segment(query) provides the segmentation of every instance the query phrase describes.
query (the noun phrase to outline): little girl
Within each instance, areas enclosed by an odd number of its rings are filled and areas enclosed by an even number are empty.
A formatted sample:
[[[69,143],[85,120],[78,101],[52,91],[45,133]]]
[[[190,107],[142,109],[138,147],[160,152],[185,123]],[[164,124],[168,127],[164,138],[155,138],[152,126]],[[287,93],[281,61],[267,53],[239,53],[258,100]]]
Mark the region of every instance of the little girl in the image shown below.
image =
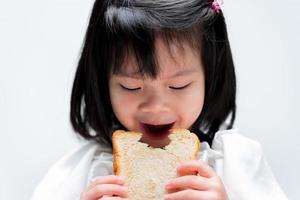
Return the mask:
[[[224,19],[219,1],[200,0],[95,0],[72,90],[70,118],[75,131],[89,142],[74,152],[66,156],[54,165],[36,189],[33,198],[35,200],[72,200],[125,199],[127,194],[123,178],[113,175],[112,164],[112,148],[111,137],[114,130],[120,129],[142,132],[145,136],[144,141],[153,146],[160,146],[162,141],[150,137],[162,130],[174,128],[184,128],[196,133],[201,142],[201,148],[196,161],[189,161],[178,165],[177,171],[185,174],[166,183],[166,189],[176,189],[174,193],[167,194],[164,199],[169,200],[249,200],[286,199],[262,155],[262,149],[258,143],[242,136],[232,129],[235,117],[236,82],[233,62]]]

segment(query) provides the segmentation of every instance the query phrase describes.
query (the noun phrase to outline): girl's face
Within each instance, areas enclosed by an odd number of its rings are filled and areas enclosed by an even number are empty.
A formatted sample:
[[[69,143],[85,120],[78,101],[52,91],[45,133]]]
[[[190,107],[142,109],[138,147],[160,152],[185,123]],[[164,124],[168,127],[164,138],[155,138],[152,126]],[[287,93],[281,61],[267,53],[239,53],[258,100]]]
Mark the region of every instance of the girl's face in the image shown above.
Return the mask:
[[[166,145],[168,140],[167,136],[169,128],[181,128],[190,129],[192,125],[196,120],[200,114],[203,106],[205,90],[205,81],[203,65],[199,53],[187,44],[183,45],[183,49],[171,44],[171,54],[164,42],[158,38],[155,45],[158,64],[160,70],[156,79],[147,78],[143,78],[136,72],[137,68],[133,58],[125,61],[122,72],[116,75],[111,75],[109,82],[110,99],[114,113],[118,119],[128,130],[142,132],[143,136],[142,140],[153,146],[157,147]]]

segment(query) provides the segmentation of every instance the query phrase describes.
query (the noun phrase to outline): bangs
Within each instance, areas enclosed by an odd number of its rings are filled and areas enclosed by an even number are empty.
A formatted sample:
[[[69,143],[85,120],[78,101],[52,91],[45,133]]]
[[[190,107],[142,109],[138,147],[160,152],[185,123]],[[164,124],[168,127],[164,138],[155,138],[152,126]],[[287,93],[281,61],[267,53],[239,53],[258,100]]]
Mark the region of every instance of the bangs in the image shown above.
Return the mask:
[[[155,78],[159,72],[159,68],[157,59],[155,43],[159,37],[166,46],[168,51],[172,58],[176,61],[173,54],[171,49],[171,45],[175,45],[180,51],[184,51],[184,44],[188,44],[196,51],[200,53],[201,49],[200,42],[201,44],[201,38],[198,31],[194,30],[194,32],[188,30],[184,31],[176,32],[167,30],[158,32],[153,30],[138,29],[133,32],[126,32],[126,31],[115,33],[110,33],[112,38],[109,45],[111,47],[111,51],[112,55],[110,60],[108,60],[109,66],[108,71],[112,74],[119,74],[124,71],[126,71],[126,67],[134,67],[134,70],[143,77]],[[132,60],[135,66],[127,66],[126,64],[128,60]]]
[[[198,1],[193,1],[188,3],[183,1],[177,1],[183,5],[174,4],[174,2],[158,1],[165,6],[169,6],[170,8],[167,12],[163,9],[159,9],[157,5],[151,7],[152,4],[148,2],[137,1],[133,2],[129,5],[124,4],[125,0],[120,8],[115,5],[108,7],[104,15],[105,17],[105,27],[108,40],[106,41],[111,53],[111,57],[108,61],[109,68],[107,71],[111,74],[119,74],[122,70],[126,70],[124,64],[128,59],[132,59],[136,65],[135,71],[139,73],[142,77],[156,78],[159,71],[159,69],[155,47],[155,43],[158,38],[162,40],[169,51],[170,55],[174,58],[170,46],[175,44],[180,50],[184,49],[184,44],[187,44],[195,50],[201,52],[202,29],[201,21],[196,18],[187,18],[188,14],[195,15],[201,6],[204,6]],[[203,11],[198,14],[198,19],[203,19]],[[182,12],[183,9],[185,11],[185,15],[177,12]],[[182,5],[181,9],[178,8]]]

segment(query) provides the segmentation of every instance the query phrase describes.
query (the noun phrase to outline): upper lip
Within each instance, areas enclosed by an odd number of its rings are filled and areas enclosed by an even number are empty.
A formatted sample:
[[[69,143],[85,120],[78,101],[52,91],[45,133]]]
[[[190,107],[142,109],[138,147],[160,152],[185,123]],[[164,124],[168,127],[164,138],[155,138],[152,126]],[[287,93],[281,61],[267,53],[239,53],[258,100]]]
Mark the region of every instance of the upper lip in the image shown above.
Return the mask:
[[[169,113],[165,113],[163,112],[155,114],[149,114],[141,112],[139,112],[136,117],[137,121],[142,125],[142,124],[157,125],[164,125],[174,123],[177,119],[175,114]]]

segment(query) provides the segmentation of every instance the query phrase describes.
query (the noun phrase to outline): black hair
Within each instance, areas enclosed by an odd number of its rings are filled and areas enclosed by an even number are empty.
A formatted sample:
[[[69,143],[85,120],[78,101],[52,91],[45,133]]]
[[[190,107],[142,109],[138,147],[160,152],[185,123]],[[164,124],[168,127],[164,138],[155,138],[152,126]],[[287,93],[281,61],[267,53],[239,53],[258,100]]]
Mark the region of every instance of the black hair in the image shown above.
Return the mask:
[[[226,128],[232,128],[235,119],[236,107],[235,99],[236,95],[236,81],[233,61],[224,18],[222,11],[218,12],[212,9],[211,0],[132,0],[96,0],[93,7],[78,64],[72,90],[70,118],[72,126],[77,133],[86,139],[111,144],[111,134],[114,129],[126,129],[118,120],[114,114],[110,102],[108,81],[111,73],[118,73],[126,56],[131,52],[136,58],[140,73],[144,76],[155,78],[158,72],[154,43],[155,39],[159,36],[166,42],[176,42],[180,45],[185,40],[201,52],[201,58],[204,64],[205,82],[205,98],[202,112],[190,130],[197,134],[201,141],[206,141],[211,144],[215,134],[227,118],[231,117]]]

